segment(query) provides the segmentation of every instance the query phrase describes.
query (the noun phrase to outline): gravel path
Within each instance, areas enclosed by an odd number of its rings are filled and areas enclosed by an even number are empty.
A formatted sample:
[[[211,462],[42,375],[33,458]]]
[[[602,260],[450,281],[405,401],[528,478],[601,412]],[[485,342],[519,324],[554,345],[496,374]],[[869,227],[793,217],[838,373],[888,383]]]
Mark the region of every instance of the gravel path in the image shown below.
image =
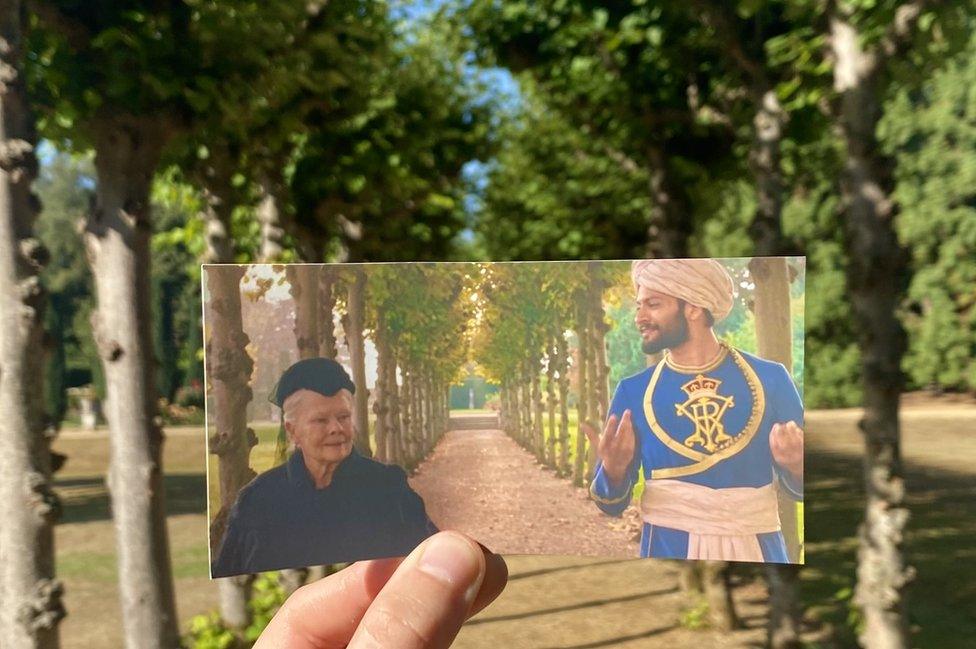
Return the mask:
[[[457,430],[447,433],[410,480],[411,485],[423,498],[431,519],[442,529],[456,529],[472,536],[494,551],[505,554],[583,555],[610,557],[636,557],[638,553],[636,534],[640,528],[635,510],[619,520],[601,513],[583,490],[573,487],[571,483],[539,464],[532,455],[499,430]]]

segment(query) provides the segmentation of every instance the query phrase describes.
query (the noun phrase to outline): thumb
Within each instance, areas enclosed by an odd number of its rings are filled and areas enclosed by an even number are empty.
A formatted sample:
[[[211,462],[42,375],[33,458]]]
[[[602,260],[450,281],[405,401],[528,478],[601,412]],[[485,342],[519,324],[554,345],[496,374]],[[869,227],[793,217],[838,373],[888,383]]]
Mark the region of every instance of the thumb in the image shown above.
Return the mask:
[[[358,629],[348,645],[350,649],[401,647],[405,649],[436,649],[448,647],[454,639],[474,603],[489,566],[481,549],[472,540],[453,532],[442,532],[430,538],[407,557],[367,610]]]

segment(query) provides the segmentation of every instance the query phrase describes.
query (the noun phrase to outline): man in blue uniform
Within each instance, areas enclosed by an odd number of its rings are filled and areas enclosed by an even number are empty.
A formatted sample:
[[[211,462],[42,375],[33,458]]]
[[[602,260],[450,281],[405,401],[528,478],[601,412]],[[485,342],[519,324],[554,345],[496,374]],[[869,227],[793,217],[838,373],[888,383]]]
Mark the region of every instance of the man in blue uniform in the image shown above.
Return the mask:
[[[282,408],[285,429],[296,450],[285,463],[258,476],[241,491],[229,517],[226,533],[212,571],[213,577],[405,555],[427,537],[438,531],[427,515],[421,498],[409,487],[403,469],[374,461],[359,454],[352,444],[356,433],[352,416],[352,394],[356,388],[342,366],[332,359],[312,358],[294,364],[282,375],[275,392],[275,402]]]
[[[732,281],[722,264],[710,259],[660,259],[634,261],[631,274],[636,294],[636,322],[645,354],[663,353],[663,359],[640,373],[622,380],[617,387],[602,436],[586,424],[584,429],[600,460],[589,491],[603,512],[619,516],[628,505],[642,468],[645,485],[640,505],[643,524],[640,555],[650,557],[779,562],[789,562],[778,516],[777,489],[783,489],[792,499],[802,499],[803,461],[803,407],[794,384],[784,366],[735,349],[717,339],[711,326],[731,312],[734,294]]]

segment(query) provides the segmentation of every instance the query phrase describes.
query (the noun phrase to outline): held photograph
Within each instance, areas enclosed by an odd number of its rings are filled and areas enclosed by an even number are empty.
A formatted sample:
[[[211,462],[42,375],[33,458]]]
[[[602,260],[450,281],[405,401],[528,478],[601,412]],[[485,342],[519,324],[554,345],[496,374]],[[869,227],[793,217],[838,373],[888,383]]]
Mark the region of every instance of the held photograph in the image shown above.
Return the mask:
[[[659,259],[569,262],[209,265],[203,267],[207,450],[211,577],[222,577],[405,555],[438,530],[458,530],[499,553],[799,563],[803,556],[803,344],[805,261],[801,256],[718,259]]]

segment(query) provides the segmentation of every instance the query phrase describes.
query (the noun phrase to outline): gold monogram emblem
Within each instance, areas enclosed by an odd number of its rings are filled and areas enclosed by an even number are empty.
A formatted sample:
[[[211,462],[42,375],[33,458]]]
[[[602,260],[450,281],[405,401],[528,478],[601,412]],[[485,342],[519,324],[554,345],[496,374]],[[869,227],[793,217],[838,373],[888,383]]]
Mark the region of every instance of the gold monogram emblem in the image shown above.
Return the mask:
[[[685,447],[692,448],[697,444],[710,454],[731,444],[735,439],[726,433],[722,420],[726,411],[734,405],[733,397],[718,395],[717,390],[722,381],[699,374],[695,378],[683,385],[682,390],[689,396],[684,403],[675,405],[677,414],[688,417],[695,424],[695,430],[684,442]]]

